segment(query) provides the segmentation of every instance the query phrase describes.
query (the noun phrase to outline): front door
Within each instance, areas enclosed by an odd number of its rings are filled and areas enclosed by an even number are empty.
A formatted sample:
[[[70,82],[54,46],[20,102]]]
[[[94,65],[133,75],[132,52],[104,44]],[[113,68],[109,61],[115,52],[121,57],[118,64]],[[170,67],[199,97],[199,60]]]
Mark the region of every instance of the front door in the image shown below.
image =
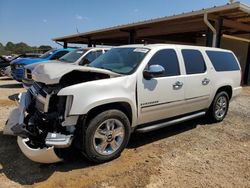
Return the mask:
[[[161,65],[165,70],[164,74],[150,79],[148,80],[143,77],[139,76],[138,83],[137,87],[138,87],[138,124],[142,124],[152,122],[158,120],[164,119],[175,116],[180,115],[182,109],[184,104],[184,92],[185,86],[183,85],[184,81],[184,78],[181,74],[179,63],[176,53],[174,49],[163,49],[156,52],[148,63],[146,70],[151,65]]]

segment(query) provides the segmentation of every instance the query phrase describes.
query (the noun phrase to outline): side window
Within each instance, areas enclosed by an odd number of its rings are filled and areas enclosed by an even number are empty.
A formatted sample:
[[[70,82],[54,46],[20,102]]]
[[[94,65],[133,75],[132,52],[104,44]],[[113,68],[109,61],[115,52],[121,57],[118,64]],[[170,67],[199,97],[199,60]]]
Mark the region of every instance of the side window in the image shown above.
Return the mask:
[[[206,65],[203,57],[200,51],[196,50],[189,49],[186,49],[182,50],[182,53],[187,74],[195,74],[204,73],[206,70]]]
[[[96,55],[95,53],[97,52],[93,51],[89,53],[85,56],[85,60],[86,59],[90,62],[91,62],[95,59]]]
[[[90,63],[96,59],[96,52],[95,51],[91,51],[93,52],[89,52],[80,62],[79,65],[85,65]]]
[[[171,49],[165,49],[157,52],[153,56],[150,60],[148,64],[148,66],[153,65],[157,65],[157,64],[162,66],[165,70],[164,74],[159,77],[169,76],[173,76],[180,75],[179,64],[175,50]]]
[[[58,52],[53,55],[51,55],[53,56],[49,59],[54,60],[58,59],[68,53],[68,51],[60,51]]]
[[[97,52],[96,50],[96,58],[103,54],[103,51],[102,50],[98,50]]]
[[[240,69],[236,59],[233,54],[229,52],[213,51],[206,51],[207,54],[214,67],[216,71],[231,71],[238,70]]]

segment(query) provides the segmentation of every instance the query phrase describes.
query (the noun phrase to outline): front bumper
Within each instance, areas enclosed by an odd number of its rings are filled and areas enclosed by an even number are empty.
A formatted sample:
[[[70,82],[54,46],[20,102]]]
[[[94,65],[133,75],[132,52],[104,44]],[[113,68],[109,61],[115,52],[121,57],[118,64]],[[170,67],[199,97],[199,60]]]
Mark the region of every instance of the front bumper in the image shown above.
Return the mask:
[[[18,136],[17,141],[20,148],[24,155],[31,160],[40,163],[54,163],[62,161],[62,159],[57,156],[54,150],[54,148],[53,146],[48,148],[37,148],[35,149],[28,146],[27,143],[29,140],[29,138],[22,138]]]
[[[19,96],[19,103],[18,108],[16,108],[12,111],[6,124],[4,128],[4,134],[13,135],[14,135],[18,136],[17,141],[20,148],[24,155],[30,159],[30,160],[41,163],[53,163],[62,161],[62,159],[56,155],[55,151],[53,150],[56,148],[65,148],[70,146],[72,142],[73,136],[74,135],[65,135],[58,133],[52,133],[48,132],[46,139],[44,141],[45,145],[43,147],[35,146],[37,147],[32,146],[32,147],[28,144],[30,140],[29,136],[30,132],[25,128],[25,120],[26,110],[30,103],[31,103],[31,99],[30,94],[29,92],[25,93],[21,93]]]
[[[14,131],[13,133],[12,128],[13,127],[18,124],[20,124],[21,125],[24,121],[25,114],[26,108],[30,103],[31,101],[29,94],[30,93],[25,93],[20,93],[18,97],[19,99],[19,101],[16,101],[19,103],[17,108],[14,109],[10,114],[5,126],[3,130],[3,134],[8,135],[14,135]]]

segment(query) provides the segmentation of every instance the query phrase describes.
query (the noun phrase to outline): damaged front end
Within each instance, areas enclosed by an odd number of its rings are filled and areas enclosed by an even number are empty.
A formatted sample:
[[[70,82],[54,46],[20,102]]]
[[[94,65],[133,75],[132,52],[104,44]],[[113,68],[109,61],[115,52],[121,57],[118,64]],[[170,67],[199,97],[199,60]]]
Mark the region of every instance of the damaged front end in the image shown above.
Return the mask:
[[[69,65],[65,64],[43,63],[44,64],[37,65],[32,72],[32,77],[34,81],[33,85],[25,93],[21,93],[19,97],[19,103],[18,108],[14,109],[11,113],[4,129],[4,134],[9,134],[18,136],[18,144],[24,154],[31,160],[42,163],[51,163],[60,161],[65,157],[67,157],[72,145],[81,150],[82,138],[81,130],[82,126],[78,122],[79,117],[85,117],[85,114],[71,112],[73,101],[73,89],[72,94],[61,96],[57,94],[64,89],[73,85],[81,85],[86,82],[94,81],[102,79],[108,79],[112,77],[116,77],[121,75],[107,70],[95,68]]]
[[[10,134],[18,136],[18,144],[22,152],[30,159],[36,162],[43,163],[52,163],[61,161],[62,159],[59,153],[61,149],[70,147],[72,143],[75,126],[68,126],[77,124],[78,116],[68,116],[69,109],[73,100],[71,96],[57,96],[58,91],[61,89],[60,84],[56,85],[48,86],[42,83],[34,82],[33,86],[26,92],[20,94],[18,108],[14,109],[11,113],[4,129],[4,134]]]

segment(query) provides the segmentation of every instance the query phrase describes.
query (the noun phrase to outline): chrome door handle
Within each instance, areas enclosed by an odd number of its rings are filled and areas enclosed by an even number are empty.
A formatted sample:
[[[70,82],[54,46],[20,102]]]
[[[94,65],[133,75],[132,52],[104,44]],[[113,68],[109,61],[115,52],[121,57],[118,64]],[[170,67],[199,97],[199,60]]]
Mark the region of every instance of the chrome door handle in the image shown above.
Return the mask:
[[[208,85],[210,81],[208,78],[204,78],[202,81],[202,85]]]
[[[177,81],[177,82],[173,84],[173,88],[176,89],[180,89],[183,85],[183,83],[179,81]]]

